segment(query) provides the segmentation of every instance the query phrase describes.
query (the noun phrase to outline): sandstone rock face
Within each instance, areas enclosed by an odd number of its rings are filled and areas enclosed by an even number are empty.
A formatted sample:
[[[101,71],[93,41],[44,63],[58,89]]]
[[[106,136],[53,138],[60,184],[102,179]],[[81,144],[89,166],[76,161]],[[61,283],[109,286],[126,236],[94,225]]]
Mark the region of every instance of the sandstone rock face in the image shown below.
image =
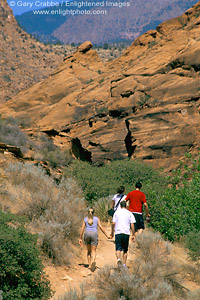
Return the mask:
[[[157,167],[169,168],[188,151],[194,151],[199,147],[200,133],[200,63],[199,59],[200,43],[200,2],[181,16],[160,24],[157,29],[149,31],[135,40],[120,58],[106,64],[101,62],[96,52],[90,48],[86,53],[78,51],[67,57],[60,67],[47,79],[20,93],[0,109],[0,113],[4,116],[23,117],[28,116],[32,123],[31,128],[35,131],[42,131],[52,135],[56,142],[58,136],[65,143],[70,143],[74,154],[78,158],[96,163],[103,163],[112,159],[137,158],[153,163]]]
[[[1,0],[0,5],[0,78],[0,96],[0,103],[9,99],[16,95],[19,91],[28,87],[32,84],[40,81],[49,75],[62,61],[64,56],[63,48],[46,46],[36,40],[19,27],[14,17],[11,9],[8,5],[6,0]]]

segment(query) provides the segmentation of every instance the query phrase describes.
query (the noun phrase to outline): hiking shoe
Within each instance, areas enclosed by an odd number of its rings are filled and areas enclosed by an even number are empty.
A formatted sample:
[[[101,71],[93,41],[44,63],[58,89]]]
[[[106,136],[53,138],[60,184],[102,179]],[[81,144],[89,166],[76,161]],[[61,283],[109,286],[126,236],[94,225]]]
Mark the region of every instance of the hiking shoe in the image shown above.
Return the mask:
[[[123,267],[126,269],[128,269],[126,265],[127,264],[123,264]]]
[[[91,266],[91,271],[94,272],[96,268],[96,262],[93,262]]]
[[[117,261],[117,264],[119,268],[122,267],[122,262],[119,258]]]

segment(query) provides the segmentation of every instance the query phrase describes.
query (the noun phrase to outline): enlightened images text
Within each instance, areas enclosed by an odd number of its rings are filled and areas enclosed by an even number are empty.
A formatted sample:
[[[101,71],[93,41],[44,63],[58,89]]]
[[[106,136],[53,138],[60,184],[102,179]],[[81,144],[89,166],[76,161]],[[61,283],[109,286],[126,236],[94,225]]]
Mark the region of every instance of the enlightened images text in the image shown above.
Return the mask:
[[[120,7],[118,8],[125,7],[129,7],[130,5],[130,3],[129,2],[125,2],[109,1],[101,1],[97,2],[87,1],[72,1],[68,2],[67,0],[66,5],[68,7],[77,6],[78,8],[85,7],[101,7],[105,6],[110,7]]]

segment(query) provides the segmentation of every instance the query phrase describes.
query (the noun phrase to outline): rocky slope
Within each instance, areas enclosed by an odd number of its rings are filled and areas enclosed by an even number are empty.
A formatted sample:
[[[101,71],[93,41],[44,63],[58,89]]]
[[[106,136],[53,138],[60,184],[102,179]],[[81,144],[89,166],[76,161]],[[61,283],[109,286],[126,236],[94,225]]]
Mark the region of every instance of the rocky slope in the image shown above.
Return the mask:
[[[0,95],[1,93],[0,103],[11,98],[19,92],[32,84],[40,81],[52,72],[61,62],[65,54],[65,50],[62,46],[58,47],[46,46],[34,39],[19,27],[13,15],[12,11],[8,5],[6,0],[1,0],[0,5],[0,50],[1,54],[0,59],[0,80],[1,84]]]
[[[99,0],[91,1],[77,1],[67,2],[67,6],[65,1],[58,7],[47,8],[37,7],[41,10],[37,14],[30,12],[17,17],[18,21],[27,32],[37,35],[41,41],[54,40],[59,40],[66,44],[69,43],[82,43],[88,39],[95,44],[103,44],[106,42],[110,43],[122,41],[131,42],[140,35],[150,29],[154,29],[157,25],[166,20],[180,15],[193,5],[199,1],[195,0],[153,0],[149,1],[143,0],[123,0],[119,1]]]
[[[91,47],[91,43],[87,42],[79,47],[78,51],[67,57],[58,69],[45,80],[20,93],[0,108],[1,116],[28,117],[32,123],[29,130],[45,132],[54,138],[55,143],[66,144],[71,144],[72,151],[76,157],[97,163],[129,157],[142,159],[164,168],[169,168],[188,151],[194,151],[200,145],[200,77],[199,73],[200,69],[200,2],[180,17],[165,22],[159,25],[156,30],[151,30],[136,39],[120,58],[108,63],[102,63],[97,54]]]

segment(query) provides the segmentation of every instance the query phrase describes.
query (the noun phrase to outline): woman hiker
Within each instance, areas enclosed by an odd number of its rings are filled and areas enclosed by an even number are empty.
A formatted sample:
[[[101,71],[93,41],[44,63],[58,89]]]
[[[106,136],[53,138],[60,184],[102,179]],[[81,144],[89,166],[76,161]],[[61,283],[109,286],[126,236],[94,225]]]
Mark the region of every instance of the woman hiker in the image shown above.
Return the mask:
[[[107,238],[109,238],[106,232],[102,226],[98,217],[94,216],[94,210],[93,208],[89,208],[88,212],[88,216],[84,218],[80,234],[79,244],[82,245],[82,237],[84,232],[84,241],[87,247],[87,256],[89,267],[89,269],[90,267],[92,272],[94,272],[96,268],[96,261],[95,263],[96,257],[96,251],[98,243],[98,227],[102,231]]]
[[[119,186],[117,189],[117,195],[116,193],[112,199],[112,207],[114,210],[115,212],[117,209],[121,209],[120,202],[124,201],[126,197],[127,196],[123,194],[125,190],[125,187],[123,186]]]

